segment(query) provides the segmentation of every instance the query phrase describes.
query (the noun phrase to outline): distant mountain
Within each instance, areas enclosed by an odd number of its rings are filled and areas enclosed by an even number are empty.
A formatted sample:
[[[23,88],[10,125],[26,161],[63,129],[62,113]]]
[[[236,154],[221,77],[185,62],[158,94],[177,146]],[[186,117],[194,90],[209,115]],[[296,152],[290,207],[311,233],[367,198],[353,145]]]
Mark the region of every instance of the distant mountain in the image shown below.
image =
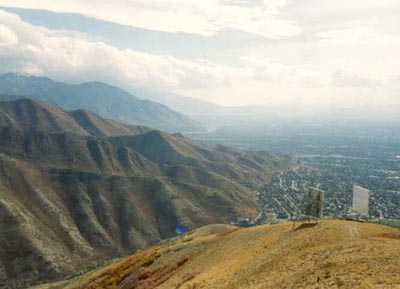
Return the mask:
[[[175,226],[182,225],[189,229],[216,222],[228,222],[239,216],[255,216],[257,206],[254,193],[244,185],[251,184],[262,184],[274,171],[286,168],[291,164],[290,160],[265,153],[251,153],[225,147],[206,145],[192,140],[180,134],[171,135],[157,130],[124,125],[83,110],[68,112],[36,100],[23,99],[15,101],[0,102],[0,288],[26,288],[29,283],[53,278],[76,270],[92,261],[119,255],[153,244],[161,240],[175,235]]]
[[[225,111],[226,108],[213,103],[196,98],[172,93],[163,91],[158,91],[140,87],[131,86],[126,88],[128,91],[145,99],[151,100],[160,103],[169,107],[179,112],[189,116],[206,115],[216,115]]]
[[[279,102],[267,104],[240,106],[224,106],[216,104],[196,98],[167,92],[159,91],[138,87],[126,87],[127,90],[143,98],[161,103],[175,110],[188,116],[192,119],[201,123],[207,128],[236,127],[250,126],[254,127],[270,123],[275,121],[290,120],[297,122],[312,119],[320,121],[336,121],[343,118],[347,121],[399,121],[399,117],[400,103],[382,104],[373,104],[359,103],[356,107],[347,105],[331,105],[325,106],[316,104],[311,106],[306,104],[298,103],[279,103]]]
[[[233,289],[301,288],[305,289],[320,288],[341,288],[345,289],[364,288],[398,288],[400,283],[399,264],[400,240],[400,229],[377,224],[340,220],[322,220],[318,223],[300,223],[294,228],[292,223],[286,223],[239,229],[232,226],[217,224],[200,228],[181,237],[141,251],[75,279],[43,286],[39,289],[137,289],[152,288],[156,289],[173,288],[210,288]]]
[[[173,132],[189,130],[200,127],[198,123],[164,105],[152,101],[139,99],[126,91],[117,87],[108,85],[100,82],[92,82],[76,85],[72,85],[54,81],[45,77],[26,76],[10,73],[0,75],[0,93],[2,96],[2,100],[24,97],[29,97],[41,100],[53,105],[59,106],[63,108],[71,110],[82,109],[89,110],[105,117],[126,123],[131,124],[148,126]]]
[[[286,108],[277,105],[253,106],[222,106],[196,98],[163,91],[152,90],[147,88],[132,86],[127,86],[126,90],[145,99],[151,100],[165,105],[179,112],[189,116],[191,118],[202,123],[207,127],[220,127],[229,124],[241,125],[245,123],[254,122],[258,122],[282,117],[282,111],[284,111],[286,116],[294,115],[301,109],[297,106],[293,106],[294,111],[288,112]]]

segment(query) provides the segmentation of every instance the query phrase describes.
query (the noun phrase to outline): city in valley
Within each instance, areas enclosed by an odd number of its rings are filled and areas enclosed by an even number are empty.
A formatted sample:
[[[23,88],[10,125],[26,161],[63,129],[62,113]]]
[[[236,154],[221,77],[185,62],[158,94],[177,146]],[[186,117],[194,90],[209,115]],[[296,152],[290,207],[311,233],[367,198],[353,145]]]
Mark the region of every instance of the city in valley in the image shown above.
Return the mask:
[[[317,187],[325,192],[324,216],[340,217],[345,215],[351,210],[352,192],[353,185],[359,185],[367,188],[371,191],[369,215],[373,218],[400,219],[400,144],[399,137],[396,132],[400,131],[400,125],[392,122],[353,120],[347,121],[325,120],[320,123],[311,123],[303,120],[295,121],[284,121],[270,120],[260,124],[250,123],[246,125],[229,122],[209,133],[198,134],[194,135],[201,140],[239,147],[248,150],[259,150],[263,149],[282,154],[288,154],[295,159],[296,163],[293,168],[273,174],[269,182],[259,188],[255,188],[260,206],[264,211],[274,213],[278,219],[286,219],[301,213],[304,208],[308,187]]]

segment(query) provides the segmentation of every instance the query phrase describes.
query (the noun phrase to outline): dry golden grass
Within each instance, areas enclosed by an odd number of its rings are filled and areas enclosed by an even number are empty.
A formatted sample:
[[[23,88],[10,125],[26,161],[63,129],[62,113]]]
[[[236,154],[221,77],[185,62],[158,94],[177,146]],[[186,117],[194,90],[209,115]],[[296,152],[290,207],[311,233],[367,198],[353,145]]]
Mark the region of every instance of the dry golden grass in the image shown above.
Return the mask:
[[[400,288],[400,230],[382,225],[336,220],[324,220],[315,226],[299,225],[295,231],[290,223],[269,226],[263,226],[237,230],[221,234],[197,237],[185,242],[176,242],[159,247],[148,249],[101,270],[84,276],[60,288],[117,288],[121,289],[146,288],[168,289],[175,288],[185,289],[202,288],[229,289],[308,288],[347,288],[351,289],[384,288]],[[154,282],[138,282],[140,279]],[[116,278],[111,281],[106,278]]]

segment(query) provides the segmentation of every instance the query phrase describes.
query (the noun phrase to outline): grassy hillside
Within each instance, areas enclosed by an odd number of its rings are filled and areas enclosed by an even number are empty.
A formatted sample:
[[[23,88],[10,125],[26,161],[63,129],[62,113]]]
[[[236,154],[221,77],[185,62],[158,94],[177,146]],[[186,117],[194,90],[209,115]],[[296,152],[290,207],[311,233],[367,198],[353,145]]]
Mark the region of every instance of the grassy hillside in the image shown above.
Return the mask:
[[[156,288],[160,289],[183,288],[181,289],[198,288],[241,289],[296,288],[400,288],[400,229],[381,225],[337,220],[324,220],[317,224],[298,224],[294,229],[291,223],[242,229],[220,225],[216,228],[212,226],[187,235],[180,239],[142,251],[78,278],[58,285],[42,286],[38,288],[92,289],[96,288],[111,289]],[[218,233],[210,235],[206,233]]]

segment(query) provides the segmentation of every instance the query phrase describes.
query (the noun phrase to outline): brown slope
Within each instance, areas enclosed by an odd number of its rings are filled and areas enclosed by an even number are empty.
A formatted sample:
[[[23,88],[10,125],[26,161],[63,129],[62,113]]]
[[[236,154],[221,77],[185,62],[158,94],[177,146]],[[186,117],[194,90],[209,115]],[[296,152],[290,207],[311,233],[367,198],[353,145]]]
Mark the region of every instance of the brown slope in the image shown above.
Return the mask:
[[[157,166],[136,152],[125,147],[116,147],[104,140],[92,137],[80,136],[68,133],[50,133],[38,131],[26,132],[10,127],[0,127],[0,152],[6,155],[17,159],[24,160],[41,167],[62,168],[101,174],[125,174],[144,175],[149,171],[151,176],[157,173]]]
[[[14,101],[0,101],[0,126],[12,126],[21,130],[30,131],[65,132],[81,135],[89,135],[102,137],[105,136],[130,135],[140,134],[149,131],[149,128],[141,126],[126,125],[112,120],[101,117],[91,112],[83,110],[72,111],[70,112],[43,102],[39,100],[27,99],[22,98]]]
[[[9,208],[4,210],[12,220],[12,226],[7,222],[0,226],[10,228],[15,234],[4,231],[2,248],[6,248],[4,260],[0,255],[0,264],[3,264],[5,278],[9,280],[34,279],[46,279],[75,270],[89,261],[144,247],[174,234],[174,228],[178,223],[190,228],[214,222],[229,222],[236,215],[254,215],[255,202],[250,192],[240,185],[219,174],[211,172],[203,168],[168,164],[156,164],[128,147],[112,145],[105,140],[62,133],[29,132],[25,133],[9,127],[0,129],[0,151],[4,161],[1,165],[4,171],[0,174],[2,198],[2,202],[7,202]],[[7,245],[9,236],[13,236],[15,247]],[[24,244],[27,249],[19,251],[19,244]]]
[[[178,182],[160,177],[147,177],[114,175],[103,173],[94,173],[69,169],[38,167],[27,162],[0,155],[1,203],[1,210],[4,217],[0,219],[1,236],[0,245],[3,251],[0,255],[0,266],[4,280],[0,280],[0,286],[6,280],[38,280],[48,279],[74,271],[90,261],[121,254],[153,244],[161,239],[173,236],[175,226],[181,224],[189,228],[218,221],[228,222],[234,214],[245,208],[249,210],[254,204],[242,188],[223,179],[217,180],[221,187],[229,190],[229,196],[220,187]]]
[[[70,115],[60,108],[52,106],[40,101],[29,99],[21,99],[16,101],[0,101],[0,126],[11,126],[28,131],[34,130],[43,131],[54,131],[52,132],[60,131],[73,132],[77,134],[84,135],[88,134],[83,128],[78,125]]]
[[[27,283],[59,276],[80,268],[90,261],[126,253],[153,244],[161,239],[173,236],[175,226],[180,223],[189,229],[215,222],[228,222],[239,215],[254,215],[256,206],[254,194],[239,183],[242,179],[255,183],[267,177],[269,172],[287,166],[288,161],[284,159],[278,164],[268,164],[268,157],[264,155],[255,155],[226,148],[217,148],[198,143],[179,135],[173,136],[157,131],[127,137],[103,137],[113,133],[112,128],[121,125],[90,114],[83,114],[88,120],[80,119],[79,126],[89,134],[71,133],[61,116],[66,117],[65,112],[57,110],[59,127],[40,121],[34,126],[27,129],[6,123],[0,127],[0,205],[0,227],[3,232],[0,237],[0,288],[9,281],[14,288],[18,282],[22,282],[20,287],[25,288]],[[85,121],[103,129],[93,133]],[[46,111],[55,112],[50,106]],[[36,110],[41,105],[33,104]]]
[[[77,110],[69,112],[69,113],[79,125],[92,135],[97,136],[104,136],[127,135],[135,135],[145,133],[151,130],[147,127],[142,126],[126,125],[121,123],[110,119],[103,118],[96,114],[89,111],[83,110]]]
[[[169,164],[202,168],[207,170],[237,181],[240,183],[251,182],[256,183],[260,181],[264,181],[271,174],[269,168],[277,168],[280,166],[285,166],[289,164],[289,160],[263,152],[258,153],[241,151],[239,150],[217,145],[210,145],[197,142],[179,134],[175,135],[168,134],[157,130],[134,136],[123,136],[110,138],[107,140],[118,146],[126,146],[133,149],[152,161],[161,164]]]
[[[60,287],[54,286],[50,288],[80,289],[108,288],[119,289],[219,288],[224,289],[315,288],[399,288],[400,278],[398,271],[400,264],[400,230],[382,225],[349,221],[324,220],[317,224],[298,224],[296,231],[290,223],[271,226],[263,226],[246,229],[215,228],[220,234],[206,236],[194,233],[181,240],[145,250],[69,282],[65,282]],[[214,232],[209,227],[206,231]],[[44,285],[41,289],[50,287]]]

